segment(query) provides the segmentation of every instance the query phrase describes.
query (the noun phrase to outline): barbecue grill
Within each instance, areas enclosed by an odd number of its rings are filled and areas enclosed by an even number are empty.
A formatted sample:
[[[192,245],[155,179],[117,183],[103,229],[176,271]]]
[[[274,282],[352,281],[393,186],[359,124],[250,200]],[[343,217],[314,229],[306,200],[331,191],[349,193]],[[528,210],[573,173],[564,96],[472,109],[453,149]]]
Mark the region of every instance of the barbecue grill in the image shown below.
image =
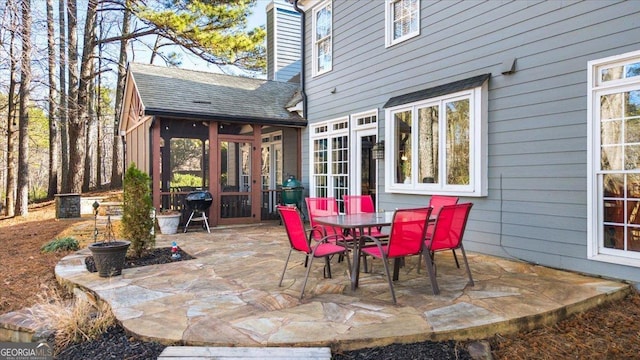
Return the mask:
[[[210,233],[210,230],[207,217],[206,212],[212,204],[213,200],[212,194],[206,191],[193,191],[188,194],[185,198],[185,203],[187,208],[191,210],[190,216],[185,226],[184,230],[185,234],[191,221],[202,221],[208,232]]]

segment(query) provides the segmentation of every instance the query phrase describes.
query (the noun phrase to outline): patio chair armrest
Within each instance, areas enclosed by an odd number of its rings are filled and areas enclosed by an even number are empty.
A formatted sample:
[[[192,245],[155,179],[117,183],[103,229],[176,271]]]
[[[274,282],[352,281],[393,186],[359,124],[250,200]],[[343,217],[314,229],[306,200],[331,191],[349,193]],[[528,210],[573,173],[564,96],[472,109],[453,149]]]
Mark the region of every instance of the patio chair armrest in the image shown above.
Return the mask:
[[[367,241],[371,241],[372,242],[382,251],[382,242],[378,238],[368,235],[362,235],[360,238],[361,243],[363,243]],[[372,245],[367,246],[370,247],[374,245]]]
[[[315,231],[316,232],[317,232],[321,238],[323,238],[327,236],[326,232],[323,226],[316,225],[312,227],[309,232],[309,239],[314,239],[313,235]]]
[[[340,239],[341,238],[345,239],[344,238],[343,236],[336,234],[331,234],[323,236],[321,239],[315,240],[319,243],[328,243],[329,241],[329,239],[333,239],[336,238],[336,241]]]

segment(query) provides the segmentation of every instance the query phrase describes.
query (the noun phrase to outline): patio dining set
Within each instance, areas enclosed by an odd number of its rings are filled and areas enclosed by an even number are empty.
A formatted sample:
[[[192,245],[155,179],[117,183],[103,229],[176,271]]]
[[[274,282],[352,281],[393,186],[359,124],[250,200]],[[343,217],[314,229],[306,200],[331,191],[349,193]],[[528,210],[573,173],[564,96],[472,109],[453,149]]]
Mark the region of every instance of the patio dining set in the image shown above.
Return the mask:
[[[460,250],[469,280],[468,284],[473,286],[473,280],[462,241],[472,203],[458,203],[458,197],[436,195],[432,196],[428,205],[423,207],[376,212],[372,197],[368,195],[344,196],[343,198],[345,213],[339,213],[336,197],[309,197],[305,199],[311,228],[307,229],[304,224],[303,218],[296,206],[280,205],[278,209],[291,246],[279,284],[281,287],[287,269],[291,254],[298,251],[305,255],[306,272],[300,295],[301,300],[304,296],[305,289],[314,258],[324,258],[324,276],[331,279],[331,261],[336,255],[339,260],[346,259],[350,274],[351,290],[355,291],[359,285],[361,261],[364,265],[364,271],[368,272],[367,257],[381,259],[389,286],[393,303],[397,303],[393,282],[399,280],[399,270],[408,256],[419,256],[417,271],[419,272],[423,258],[434,296],[440,293],[436,277],[435,253],[452,250],[457,267],[460,267],[455,250]],[[389,260],[393,260],[393,277],[390,271]],[[354,257],[351,265],[350,253]]]

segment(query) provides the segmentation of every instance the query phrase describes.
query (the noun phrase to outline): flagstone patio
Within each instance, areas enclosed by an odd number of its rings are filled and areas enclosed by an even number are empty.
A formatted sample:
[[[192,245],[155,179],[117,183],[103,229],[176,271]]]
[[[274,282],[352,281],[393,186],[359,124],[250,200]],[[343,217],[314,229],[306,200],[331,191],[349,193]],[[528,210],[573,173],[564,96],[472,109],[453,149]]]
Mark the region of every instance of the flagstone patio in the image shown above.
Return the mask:
[[[86,270],[84,259],[90,252],[83,250],[62,259],[55,269],[58,279],[110,304],[117,318],[127,330],[143,339],[157,341],[169,345],[258,347],[263,346],[328,346],[337,351],[384,345],[397,342],[407,343],[426,340],[477,339],[536,327],[623,296],[632,289],[628,284],[475,253],[467,253],[476,286],[468,286],[465,271],[457,268],[450,252],[436,255],[438,281],[442,294],[434,296],[425,270],[417,273],[417,257],[407,259],[395,287],[398,304],[393,305],[381,262],[368,260],[373,271],[361,275],[359,289],[351,292],[346,262],[332,261],[333,279],[323,279],[323,261],[314,262],[304,299],[298,299],[305,269],[303,255],[294,253],[281,288],[278,283],[289,248],[284,228],[276,223],[258,225],[212,228],[211,233],[192,231],[170,235],[157,235],[157,247],[170,246],[173,241],[197,259],[123,270],[122,276],[103,278]]]

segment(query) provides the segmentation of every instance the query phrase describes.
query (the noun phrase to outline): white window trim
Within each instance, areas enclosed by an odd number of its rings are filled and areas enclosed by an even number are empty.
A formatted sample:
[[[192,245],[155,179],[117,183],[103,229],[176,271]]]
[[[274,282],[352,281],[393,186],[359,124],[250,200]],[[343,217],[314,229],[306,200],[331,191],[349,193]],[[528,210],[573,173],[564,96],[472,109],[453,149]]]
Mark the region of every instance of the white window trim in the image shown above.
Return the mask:
[[[269,147],[270,151],[270,169],[269,174],[270,180],[270,184],[268,184],[268,189],[274,189],[281,185],[282,185],[282,181],[278,181],[276,169],[277,162],[276,155],[272,150],[278,145],[282,146],[283,131],[277,131],[261,135],[261,152],[263,147]],[[283,164],[280,164],[280,170],[282,171]],[[284,174],[281,175],[284,177]]]
[[[359,129],[378,128],[378,120],[379,114],[377,108],[363,112],[355,113],[350,115],[350,127],[353,129]],[[374,123],[359,125],[357,123],[357,119],[363,118],[368,116],[376,117],[376,122]]]
[[[486,82],[479,87],[416,102],[385,109],[385,117],[386,121],[385,132],[385,192],[424,195],[445,195],[475,197],[487,196],[488,192],[488,133],[488,114],[487,103],[488,85]],[[399,111],[412,109],[444,100],[448,101],[462,98],[469,98],[472,111],[470,129],[470,184],[462,186],[456,185],[445,185],[441,183],[433,184],[417,183],[414,176],[411,184],[403,184],[395,183],[394,173],[396,156],[394,153],[395,145],[394,127],[392,123],[393,114]],[[417,147],[413,146],[414,155],[412,159],[417,159]],[[412,122],[418,121],[412,115]]]
[[[603,236],[601,232],[602,214],[600,207],[600,201],[602,193],[597,180],[600,158],[600,124],[598,100],[600,95],[608,92],[629,90],[637,87],[638,79],[636,78],[615,80],[602,83],[597,70],[606,65],[613,65],[625,63],[631,61],[640,61],[640,50],[628,53],[590,61],[587,64],[588,89],[587,96],[587,139],[588,143],[587,150],[587,170],[587,258],[591,260],[636,267],[640,267],[640,254],[626,251],[608,249],[604,251],[600,246]]]
[[[359,190],[356,185],[357,181],[358,167],[361,167],[361,162],[358,156],[357,150],[358,148],[358,134],[369,132],[373,135],[375,134],[379,140],[378,127],[379,112],[377,108],[363,112],[350,114],[350,125],[349,140],[351,149],[354,149],[350,153],[349,182],[350,180],[349,188],[351,195],[361,195]],[[357,123],[358,119],[370,116],[376,118],[376,122],[367,124],[359,125]],[[376,169],[376,174],[379,174],[379,166],[378,161],[374,161]]]
[[[332,0],[327,0],[314,7],[312,13],[312,32],[311,36],[312,50],[312,78],[326,73],[332,71],[333,61],[333,7]],[[331,58],[332,60],[329,68],[322,71],[318,71],[318,53],[316,43],[317,42],[316,35],[316,14],[318,10],[323,9],[329,5],[331,5],[331,31],[330,35],[331,49]]]
[[[418,8],[417,13],[418,23],[418,27],[416,31],[405,35],[397,39],[393,39],[393,4],[398,0],[385,0],[385,46],[387,48],[412,38],[420,35],[421,28],[420,1],[418,1]]]
[[[349,136],[349,129],[348,127],[338,130],[333,130],[333,125],[337,123],[349,122],[349,116],[316,123],[312,126],[309,127],[309,162],[310,166],[309,179],[309,197],[316,197],[316,181],[314,169],[314,139],[330,139],[337,136]],[[325,132],[318,134],[315,133],[315,128],[326,126],[328,130]],[[333,161],[331,151],[329,151],[327,161],[330,169]],[[333,184],[329,181],[328,186],[328,193],[331,194],[334,192]],[[331,176],[335,175],[331,171],[327,176]],[[328,145],[330,146],[330,141],[328,141]]]

